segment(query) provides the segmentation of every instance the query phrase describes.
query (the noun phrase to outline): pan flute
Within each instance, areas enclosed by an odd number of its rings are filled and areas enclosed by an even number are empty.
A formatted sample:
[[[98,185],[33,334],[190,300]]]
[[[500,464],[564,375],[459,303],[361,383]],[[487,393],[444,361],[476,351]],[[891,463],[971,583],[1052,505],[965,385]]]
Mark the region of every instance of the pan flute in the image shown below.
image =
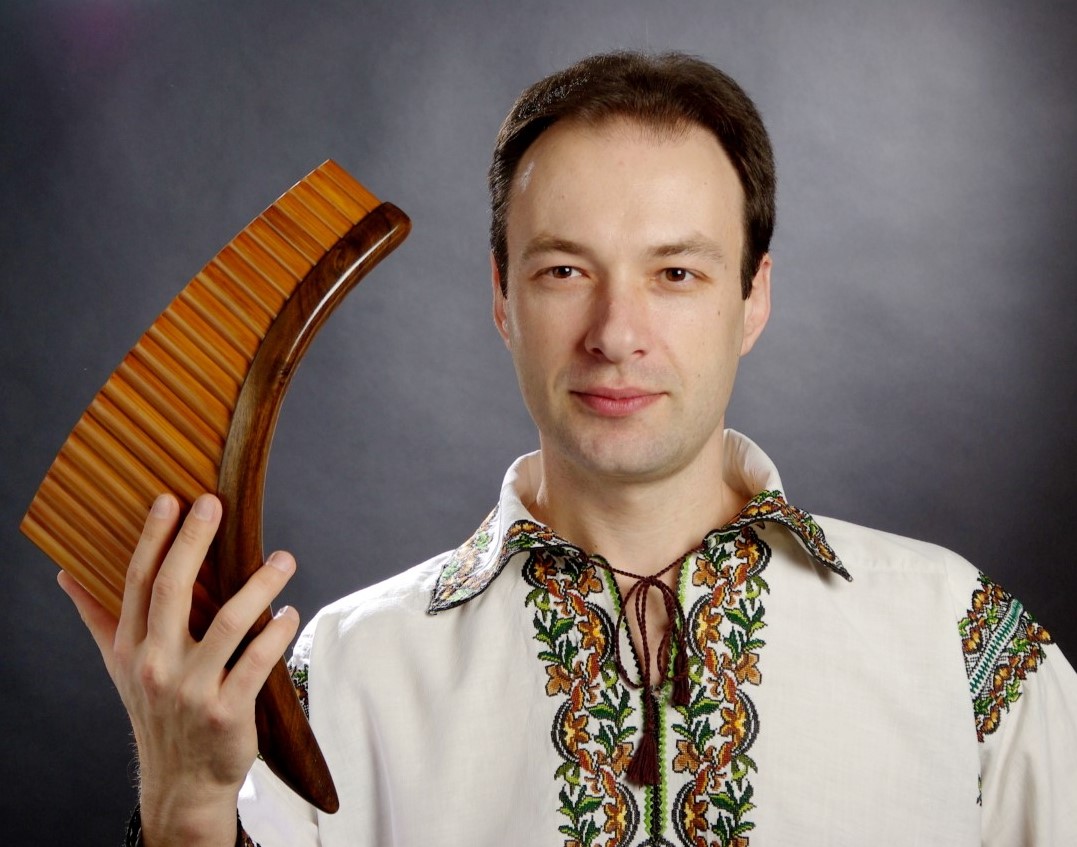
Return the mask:
[[[126,569],[151,503],[159,492],[172,491],[186,507],[203,491],[216,491],[225,508],[221,528],[198,578],[191,618],[192,634],[201,636],[222,602],[233,595],[262,563],[262,499],[269,447],[283,397],[295,367],[317,330],[346,293],[409,233],[410,221],[396,206],[381,202],[337,165],[329,160],[295,185],[232,240],[190,282],[142,336],[82,415],[45,477],[21,525],[22,531],[118,618]],[[276,774],[302,797],[325,811],[336,811],[338,802],[332,779],[297,698],[284,662],[280,661],[257,698],[256,713],[260,753]],[[248,637],[261,630],[271,617],[267,609]]]

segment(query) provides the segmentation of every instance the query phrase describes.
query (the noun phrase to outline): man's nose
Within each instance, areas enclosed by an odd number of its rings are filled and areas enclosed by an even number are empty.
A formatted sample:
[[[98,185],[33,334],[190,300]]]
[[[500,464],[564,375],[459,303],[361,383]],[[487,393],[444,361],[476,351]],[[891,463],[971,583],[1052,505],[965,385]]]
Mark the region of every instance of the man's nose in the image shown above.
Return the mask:
[[[591,355],[615,363],[627,361],[646,352],[650,319],[647,311],[644,293],[625,281],[610,280],[596,287],[589,309],[588,331],[584,340],[585,347]]]

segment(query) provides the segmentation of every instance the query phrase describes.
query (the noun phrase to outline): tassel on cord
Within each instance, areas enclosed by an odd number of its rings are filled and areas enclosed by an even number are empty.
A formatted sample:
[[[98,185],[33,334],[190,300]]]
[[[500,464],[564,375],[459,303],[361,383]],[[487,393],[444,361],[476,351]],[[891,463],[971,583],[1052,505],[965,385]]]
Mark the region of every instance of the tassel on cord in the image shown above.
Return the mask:
[[[658,751],[656,717],[657,702],[652,690],[646,689],[642,697],[645,716],[643,733],[627,769],[626,776],[629,781],[638,786],[659,784]]]
[[[690,701],[689,680],[687,666],[687,646],[682,630],[678,634],[676,652],[674,660],[674,670],[672,700],[673,705],[679,707],[689,707]]]
[[[687,669],[688,647],[685,635],[686,623],[684,612],[676,593],[660,579],[663,575],[684,560],[679,559],[654,575],[642,576],[615,568],[596,555],[590,561],[599,568],[637,580],[622,598],[621,609],[615,628],[616,634],[625,621],[627,609],[633,606],[642,641],[641,677],[638,683],[629,678],[621,658],[620,638],[615,636],[615,660],[619,675],[631,687],[641,689],[644,724],[642,733],[626,773],[627,780],[637,785],[656,785],[659,781],[657,726],[659,703],[655,692],[668,680],[672,680],[672,705],[686,708],[690,702],[689,678]],[[651,589],[658,590],[666,610],[668,622],[666,631],[658,647],[658,667],[660,679],[653,684],[650,678],[651,654],[647,624],[647,595]],[[669,674],[669,654],[673,648],[673,673]]]

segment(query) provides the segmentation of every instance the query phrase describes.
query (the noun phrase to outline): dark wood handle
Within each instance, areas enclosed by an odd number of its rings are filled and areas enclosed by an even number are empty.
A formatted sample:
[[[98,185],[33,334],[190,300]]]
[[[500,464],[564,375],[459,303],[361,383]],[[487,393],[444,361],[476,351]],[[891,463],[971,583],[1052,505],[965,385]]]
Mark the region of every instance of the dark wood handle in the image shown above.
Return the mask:
[[[305,277],[279,312],[256,354],[239,396],[221,461],[218,492],[224,506],[224,517],[212,555],[221,598],[232,597],[263,563],[262,519],[264,484],[271,441],[284,395],[299,361],[326,318],[360,279],[407,236],[411,225],[406,215],[390,203],[383,203],[352,228]],[[324,812],[336,812],[339,802],[333,780],[296,695],[283,659],[274,669],[257,698],[256,715],[260,753],[272,770],[293,790]],[[268,609],[248,634],[248,640],[261,631],[272,617]]]

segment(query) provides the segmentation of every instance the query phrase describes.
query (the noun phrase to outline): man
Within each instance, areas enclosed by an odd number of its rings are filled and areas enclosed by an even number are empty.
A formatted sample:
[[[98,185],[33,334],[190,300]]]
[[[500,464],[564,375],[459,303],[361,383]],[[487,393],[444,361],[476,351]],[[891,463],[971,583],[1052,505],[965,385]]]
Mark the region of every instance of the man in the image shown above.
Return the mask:
[[[463,546],[323,610],[305,630],[292,654],[295,677],[341,794],[341,811],[321,815],[284,789],[255,758],[253,696],[297,629],[296,613],[283,609],[227,673],[223,668],[241,636],[295,569],[288,554],[274,554],[196,644],[185,631],[192,581],[220,517],[218,501],[204,496],[181,525],[173,498],[157,501],[130,566],[121,621],[116,625],[66,575],[61,578],[91,628],[132,718],[141,764],[142,836],[146,845],[236,844],[236,804],[249,839],[269,845],[404,844],[1076,844],[1077,679],[1044,630],[1007,594],[954,554],[926,544],[808,515],[786,501],[777,472],[757,446],[723,426],[737,364],[759,338],[769,316],[774,178],[770,144],[755,108],[732,79],[690,57],[616,54],[586,60],[526,90],[501,128],[491,170],[493,314],[539,432],[540,451],[512,465],[493,513]]]

